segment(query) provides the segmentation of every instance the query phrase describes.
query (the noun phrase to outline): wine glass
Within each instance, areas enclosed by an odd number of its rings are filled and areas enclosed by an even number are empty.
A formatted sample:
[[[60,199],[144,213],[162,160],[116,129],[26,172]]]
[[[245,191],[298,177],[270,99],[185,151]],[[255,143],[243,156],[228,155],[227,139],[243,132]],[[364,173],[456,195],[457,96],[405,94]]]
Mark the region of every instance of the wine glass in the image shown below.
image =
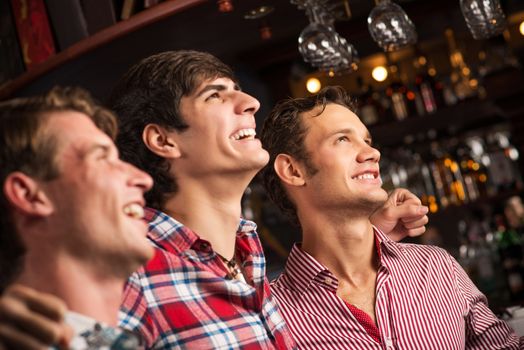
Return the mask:
[[[499,0],[460,0],[460,6],[468,27],[475,40],[485,39],[502,33],[506,26],[506,18],[500,4]]]
[[[310,23],[301,33],[298,39],[299,45],[299,51],[302,55],[305,61],[315,65],[319,64],[324,60],[330,60],[336,53],[336,48],[339,46],[337,34],[329,27],[319,23]]]
[[[397,50],[408,45],[416,43],[417,37],[415,26],[401,7],[389,0],[379,0],[377,6],[373,9],[368,17],[368,28],[373,39],[385,52],[389,52]]]
[[[305,61],[318,68],[323,70],[348,72],[356,69],[358,61],[358,55],[355,48],[350,44],[335,31],[333,24],[334,20],[331,14],[320,4],[306,1],[307,6],[306,10],[311,23],[301,32],[298,39],[299,47],[299,51]]]

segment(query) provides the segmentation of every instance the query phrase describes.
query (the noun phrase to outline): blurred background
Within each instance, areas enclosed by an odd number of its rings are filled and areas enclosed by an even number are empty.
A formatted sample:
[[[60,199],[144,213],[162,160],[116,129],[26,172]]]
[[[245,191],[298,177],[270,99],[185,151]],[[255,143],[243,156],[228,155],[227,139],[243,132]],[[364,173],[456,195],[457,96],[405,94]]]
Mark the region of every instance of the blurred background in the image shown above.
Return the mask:
[[[263,106],[257,115],[258,128],[276,101],[283,98],[305,96],[327,85],[341,85],[354,96],[360,117],[370,130],[376,144],[382,152],[381,171],[386,188],[405,187],[417,194],[430,209],[430,222],[426,234],[410,242],[441,246],[455,256],[478,286],[488,297],[493,310],[500,313],[507,306],[524,302],[524,207],[522,203],[524,162],[522,156],[524,141],[524,1],[518,0],[291,0],[1,0],[0,5],[0,99],[41,93],[55,85],[78,85],[88,89],[102,102],[106,99],[118,78],[135,62],[157,52],[179,49],[203,50],[214,54],[233,67],[244,90],[258,98]],[[300,231],[289,224],[267,198],[259,180],[255,179],[244,195],[243,215],[256,221],[267,253],[269,275],[275,277],[281,270],[292,242],[300,240]]]

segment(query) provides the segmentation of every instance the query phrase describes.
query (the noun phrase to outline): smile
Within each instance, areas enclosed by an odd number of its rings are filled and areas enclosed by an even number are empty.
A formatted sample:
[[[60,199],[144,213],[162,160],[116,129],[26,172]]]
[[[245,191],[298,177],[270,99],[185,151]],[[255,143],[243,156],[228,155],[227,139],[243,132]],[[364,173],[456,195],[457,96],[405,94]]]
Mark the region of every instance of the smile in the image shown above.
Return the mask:
[[[248,129],[242,129],[238,131],[234,134],[229,137],[231,138],[229,139],[239,141],[237,140],[251,139],[255,139],[256,133],[255,129],[251,128],[246,128]]]
[[[135,219],[142,219],[144,216],[144,208],[140,205],[136,203],[132,203],[130,204],[125,206],[124,209],[124,213],[128,216]]]
[[[376,179],[379,175],[378,176],[378,172],[366,172],[352,177],[352,179],[361,180],[372,180]]]

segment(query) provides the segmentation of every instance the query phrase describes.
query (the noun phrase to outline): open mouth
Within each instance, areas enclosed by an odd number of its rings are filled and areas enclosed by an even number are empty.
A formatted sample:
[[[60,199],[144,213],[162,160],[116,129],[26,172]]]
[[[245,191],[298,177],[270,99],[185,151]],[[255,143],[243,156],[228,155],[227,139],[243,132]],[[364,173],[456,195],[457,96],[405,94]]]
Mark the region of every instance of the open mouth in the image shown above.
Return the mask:
[[[352,179],[361,180],[373,180],[378,178],[379,174],[378,172],[372,171],[373,172],[368,172],[362,173],[352,177]]]
[[[234,134],[230,136],[230,139],[235,141],[242,140],[248,140],[255,139],[256,133],[255,129],[251,128],[245,128],[247,129],[242,129],[238,131]]]
[[[144,209],[140,204],[136,203],[132,203],[127,205],[124,207],[124,213],[128,216],[135,219],[142,219],[144,216]]]

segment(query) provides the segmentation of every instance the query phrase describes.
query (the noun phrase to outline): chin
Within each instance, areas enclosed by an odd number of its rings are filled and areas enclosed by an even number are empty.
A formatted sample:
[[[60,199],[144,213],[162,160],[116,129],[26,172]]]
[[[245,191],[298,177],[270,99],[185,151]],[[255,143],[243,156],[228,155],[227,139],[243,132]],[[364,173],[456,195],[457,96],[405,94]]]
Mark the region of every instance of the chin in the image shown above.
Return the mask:
[[[257,164],[260,169],[267,165],[269,161],[269,155],[267,151],[263,149],[261,149],[259,153],[252,158],[253,162]]]
[[[152,259],[154,255],[154,248],[148,244],[148,247],[136,247],[134,252],[130,252],[130,259],[133,261],[130,261],[129,266],[131,273],[135,271],[139,268],[144,265]]]

